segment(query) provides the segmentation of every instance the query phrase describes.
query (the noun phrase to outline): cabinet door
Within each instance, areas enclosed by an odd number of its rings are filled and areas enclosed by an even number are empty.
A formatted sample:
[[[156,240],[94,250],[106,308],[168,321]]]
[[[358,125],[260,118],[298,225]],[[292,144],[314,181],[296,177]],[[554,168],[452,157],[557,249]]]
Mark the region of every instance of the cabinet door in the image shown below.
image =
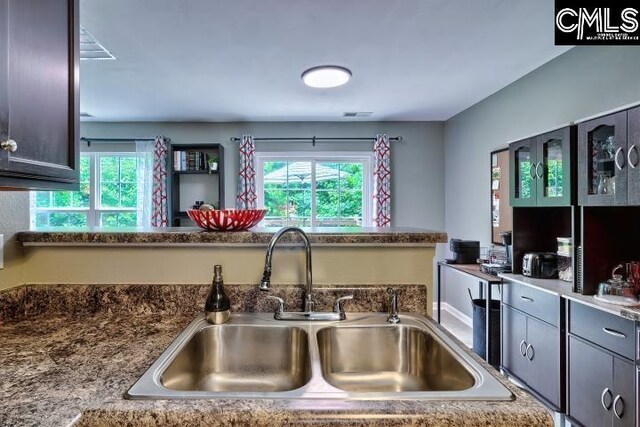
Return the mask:
[[[628,205],[640,205],[640,107],[628,111],[628,144],[627,157],[628,195]]]
[[[571,128],[567,127],[542,135],[537,138],[537,155],[536,172],[537,206],[570,206],[572,202],[571,152],[572,145],[571,136]]]
[[[612,410],[613,400],[615,396],[612,381],[612,369],[613,357],[602,351],[569,335],[569,341],[568,415],[586,427],[603,427],[612,425]]]
[[[78,0],[0,0],[0,8],[7,11],[8,30],[7,47],[1,54],[8,58],[7,86],[8,90],[8,138],[16,142],[16,151],[1,150],[0,175],[8,178],[50,181],[72,184],[78,182],[79,155],[78,150],[78,45]],[[1,180],[0,184],[7,185],[7,180]]]
[[[501,324],[502,338],[501,348],[502,354],[502,366],[519,379],[524,382],[528,382],[528,361],[525,354],[527,344],[526,337],[527,320],[525,315],[506,305],[502,305],[502,326]]]
[[[511,206],[536,206],[536,165],[535,138],[531,138],[525,140],[512,143],[509,147],[509,152],[510,158],[509,162],[510,166],[510,202]]]
[[[560,348],[560,339],[558,329],[536,319],[529,317],[527,319],[527,342],[526,357],[529,362],[529,368],[530,374],[528,382],[529,386],[552,404],[559,408],[561,407],[560,394],[560,356],[559,352]]]
[[[613,383],[614,401],[611,411],[613,414],[613,425],[617,427],[633,427],[635,424],[636,399],[635,384],[635,366],[631,363],[614,356],[613,365]]]
[[[615,114],[592,120],[578,125],[578,203],[587,206],[604,206],[627,205],[627,112],[621,112]]]

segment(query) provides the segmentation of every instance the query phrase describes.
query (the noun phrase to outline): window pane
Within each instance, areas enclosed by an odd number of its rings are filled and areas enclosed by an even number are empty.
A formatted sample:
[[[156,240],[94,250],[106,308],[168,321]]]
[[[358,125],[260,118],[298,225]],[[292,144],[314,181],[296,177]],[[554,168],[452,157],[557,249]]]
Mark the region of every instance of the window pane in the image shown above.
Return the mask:
[[[334,218],[338,216],[339,204],[339,197],[337,191],[322,191],[318,190],[316,193],[316,210],[318,218]]]
[[[48,227],[49,223],[49,214],[47,213],[37,213],[35,219],[35,225],[37,228],[44,227]]]
[[[319,190],[334,190],[338,188],[338,181],[340,176],[339,163],[316,163],[316,188]]]
[[[101,182],[117,182],[119,175],[119,158],[115,156],[111,156],[107,157],[100,157],[100,176]]]
[[[80,182],[83,183],[88,183],[90,180],[90,172],[89,157],[87,156],[81,156],[80,161]]]
[[[344,163],[340,165],[340,190],[362,190],[363,186],[363,163]]]
[[[100,189],[101,195],[100,202],[102,207],[119,207],[119,184],[101,184]]]
[[[344,218],[355,217],[362,218],[362,191],[341,191],[340,210],[339,215]]]
[[[57,212],[49,214],[49,225],[52,227],[62,227],[67,225],[68,219],[68,214],[63,212]]]
[[[265,190],[265,207],[268,211],[266,216],[269,217],[284,219],[286,218],[287,195],[286,191],[275,189]]]
[[[137,216],[136,212],[124,212],[119,214],[118,221],[119,226],[126,227],[135,227],[137,224]]]
[[[53,206],[58,208],[71,207],[71,192],[64,191],[62,192],[53,192]]]
[[[74,227],[86,227],[87,225],[87,214],[85,213],[69,213],[69,226]]]
[[[128,183],[136,183],[137,179],[137,162],[136,157],[122,157],[120,163],[120,181]]]
[[[50,207],[50,192],[36,192],[35,199],[35,203],[36,207],[46,207],[44,208]]]
[[[299,190],[290,190],[288,194],[288,199],[287,214],[290,219],[301,219],[304,225],[310,225],[311,213],[311,191]]]
[[[100,216],[100,226],[103,227],[116,227],[118,223],[118,214],[116,213],[102,213]]]
[[[137,205],[137,184],[121,184],[120,191],[121,189],[121,207],[130,207],[135,208]]]
[[[90,204],[90,189],[89,184],[80,184],[80,191],[72,193],[72,206],[82,208],[89,208]]]

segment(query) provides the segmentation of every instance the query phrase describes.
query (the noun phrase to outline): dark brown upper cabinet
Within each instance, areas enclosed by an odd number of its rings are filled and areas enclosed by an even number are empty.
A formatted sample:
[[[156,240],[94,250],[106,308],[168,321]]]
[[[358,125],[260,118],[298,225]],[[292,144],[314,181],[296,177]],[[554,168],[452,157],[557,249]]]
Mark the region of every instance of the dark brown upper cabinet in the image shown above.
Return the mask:
[[[632,168],[636,168],[638,160],[637,156],[638,152],[636,148],[632,149],[631,166],[628,158],[627,127],[627,111],[617,113],[578,124],[578,141],[579,204],[586,206],[626,206],[629,201],[628,195],[629,187],[628,171]],[[632,196],[632,200],[638,196]]]
[[[509,147],[510,159],[510,205],[516,207],[541,206],[570,206],[574,198],[572,171],[574,170],[571,153],[575,144],[575,130],[572,126],[560,129],[512,143]]]
[[[79,27],[78,0],[0,0],[0,31],[9,37],[0,37],[0,188],[25,189],[77,189],[79,174],[79,78]]]

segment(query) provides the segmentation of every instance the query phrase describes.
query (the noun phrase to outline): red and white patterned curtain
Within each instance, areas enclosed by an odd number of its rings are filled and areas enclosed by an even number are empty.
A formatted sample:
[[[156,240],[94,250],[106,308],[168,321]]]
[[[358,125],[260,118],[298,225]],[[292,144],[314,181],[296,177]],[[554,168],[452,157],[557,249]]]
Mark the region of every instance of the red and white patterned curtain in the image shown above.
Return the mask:
[[[151,201],[152,201],[151,222],[151,227],[164,227],[168,226],[168,212],[167,189],[167,174],[168,144],[169,140],[161,136],[155,138],[153,150],[153,177]]]
[[[388,135],[384,134],[378,134],[374,146],[374,216],[373,220],[376,227],[391,227],[391,180],[390,159],[391,149]]]
[[[239,146],[239,166],[238,187],[236,205],[236,209],[257,209],[257,196],[255,174],[256,176],[255,159],[255,143],[252,135],[243,135],[242,139]]]

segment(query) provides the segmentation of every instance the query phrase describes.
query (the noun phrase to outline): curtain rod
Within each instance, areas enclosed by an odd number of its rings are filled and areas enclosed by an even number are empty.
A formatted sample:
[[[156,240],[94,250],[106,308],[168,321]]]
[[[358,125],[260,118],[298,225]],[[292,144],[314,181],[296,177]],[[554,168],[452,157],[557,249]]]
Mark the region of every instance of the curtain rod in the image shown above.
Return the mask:
[[[156,138],[95,138],[81,137],[80,140],[82,142],[86,142],[89,147],[91,146],[91,142],[120,142],[151,141],[155,141]]]
[[[262,138],[254,138],[254,141],[271,141],[294,142],[300,142],[307,141],[312,142],[313,146],[317,142],[328,142],[351,141],[369,141],[373,142],[377,139],[374,137],[314,137],[302,137]],[[389,141],[393,141],[402,142],[403,138],[400,136],[396,137],[389,137]],[[232,142],[237,142],[241,141],[241,138],[233,137],[229,139]]]

